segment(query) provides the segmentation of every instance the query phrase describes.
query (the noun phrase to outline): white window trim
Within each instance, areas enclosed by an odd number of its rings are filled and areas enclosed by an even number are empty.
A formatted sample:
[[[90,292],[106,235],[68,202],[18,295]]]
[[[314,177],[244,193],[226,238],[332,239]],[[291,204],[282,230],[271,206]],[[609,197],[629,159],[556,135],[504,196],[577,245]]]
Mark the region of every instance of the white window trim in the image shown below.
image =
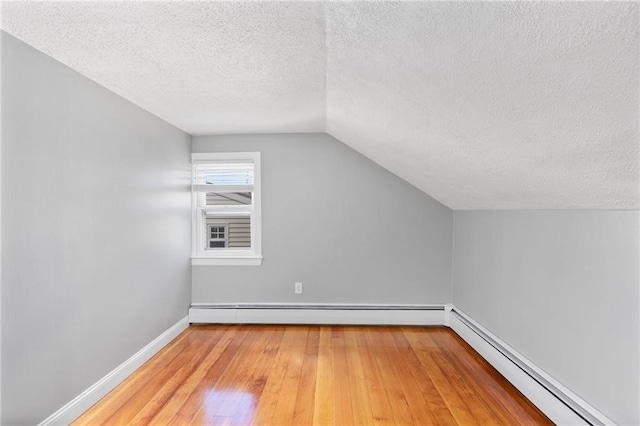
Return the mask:
[[[225,250],[204,250],[203,239],[206,234],[206,227],[203,222],[203,213],[207,208],[198,206],[198,197],[201,193],[192,190],[192,249],[191,264],[195,266],[220,266],[224,265],[235,266],[258,266],[262,264],[261,202],[261,169],[259,152],[234,152],[230,153],[192,153],[192,163],[218,161],[251,161],[254,167],[253,202],[251,207],[230,205],[224,209],[229,213],[251,212],[251,249]]]

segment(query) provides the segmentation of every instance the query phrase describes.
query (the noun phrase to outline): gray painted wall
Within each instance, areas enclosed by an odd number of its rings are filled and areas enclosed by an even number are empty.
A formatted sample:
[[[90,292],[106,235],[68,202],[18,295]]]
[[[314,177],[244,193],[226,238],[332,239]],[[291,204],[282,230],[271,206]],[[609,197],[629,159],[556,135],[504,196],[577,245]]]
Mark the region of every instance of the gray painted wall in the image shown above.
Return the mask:
[[[36,424],[64,405],[186,315],[190,294],[190,253],[189,136],[47,56],[4,33],[2,37],[2,265],[2,361],[3,425]]]
[[[0,59],[0,425],[2,422],[2,388],[1,384],[2,372],[2,299],[2,243],[1,245],[2,237],[2,228],[1,224],[2,222],[2,101],[1,103],[2,93],[1,74],[2,76],[1,57]],[[0,55],[2,50],[2,44],[1,33],[0,36]],[[1,5],[0,7],[0,14],[1,12]]]
[[[202,136],[192,138],[192,152],[211,152],[260,151],[262,166],[263,264],[259,266],[196,266],[192,267],[193,301],[203,303],[226,302],[446,303],[450,301],[452,211],[412,186],[327,134],[282,134],[270,135]],[[294,295],[295,281],[303,281],[303,295]]]
[[[640,424],[639,364],[640,360],[639,229],[640,213],[635,211],[455,211],[453,303],[581,397],[620,424]]]

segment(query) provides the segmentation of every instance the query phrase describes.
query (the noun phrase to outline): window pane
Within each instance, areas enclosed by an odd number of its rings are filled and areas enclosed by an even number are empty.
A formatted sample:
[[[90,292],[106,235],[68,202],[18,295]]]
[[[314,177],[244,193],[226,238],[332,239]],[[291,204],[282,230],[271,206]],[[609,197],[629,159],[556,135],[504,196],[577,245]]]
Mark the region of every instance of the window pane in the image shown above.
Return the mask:
[[[205,184],[224,185],[248,185],[253,184],[253,169],[248,170],[215,170],[207,171],[205,175]]]
[[[225,242],[223,241],[210,241],[209,246],[211,248],[224,248],[225,246]]]
[[[250,192],[219,193],[212,192],[208,192],[206,195],[206,206],[217,205],[252,205],[252,193]]]
[[[224,215],[212,213],[207,213],[205,216],[205,221],[208,226],[223,222],[227,224],[227,228],[222,227],[219,238],[226,239],[227,243],[226,249],[251,249],[251,219],[249,214],[239,215]]]
[[[193,183],[197,185],[201,184],[214,185],[254,185],[254,167],[253,163],[223,163],[219,164],[213,163],[208,164],[194,164]]]

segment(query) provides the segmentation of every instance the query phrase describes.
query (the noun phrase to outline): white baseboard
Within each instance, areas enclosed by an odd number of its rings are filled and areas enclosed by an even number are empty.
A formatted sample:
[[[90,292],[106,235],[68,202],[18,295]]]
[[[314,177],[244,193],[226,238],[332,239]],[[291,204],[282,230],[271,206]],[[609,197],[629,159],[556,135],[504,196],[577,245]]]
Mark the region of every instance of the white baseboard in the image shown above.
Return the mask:
[[[268,324],[325,324],[348,325],[438,325],[445,325],[445,314],[444,305],[402,305],[306,304],[244,304],[240,303],[222,304],[194,304],[189,308],[189,322],[194,323]]]
[[[39,426],[52,425],[68,425],[102,398],[165,346],[189,326],[188,316],[179,321],[123,363],[75,398],[39,424]]]
[[[510,382],[555,423],[561,425],[614,425],[614,422],[534,364],[529,360],[463,312],[452,305],[448,320],[449,326]]]
[[[274,324],[399,325],[422,325],[447,326],[452,329],[554,422],[561,425],[614,425],[614,422],[553,378],[481,325],[453,305],[398,305],[294,304],[236,304],[192,304],[189,314],[118,367],[42,422],[39,426],[69,424],[97,402],[184,330],[192,323]]]

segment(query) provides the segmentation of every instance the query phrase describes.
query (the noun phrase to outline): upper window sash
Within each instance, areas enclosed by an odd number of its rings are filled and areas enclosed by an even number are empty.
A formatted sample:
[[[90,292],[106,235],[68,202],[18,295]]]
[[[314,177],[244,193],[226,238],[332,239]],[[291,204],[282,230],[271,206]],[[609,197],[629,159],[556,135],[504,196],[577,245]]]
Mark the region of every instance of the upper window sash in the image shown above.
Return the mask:
[[[242,192],[252,192],[254,188],[254,162],[240,162],[228,163],[212,161],[199,161],[193,165],[193,180],[192,184],[194,192],[215,192],[219,193]]]
[[[254,189],[255,179],[259,178],[260,172],[259,166],[260,156],[260,152],[247,152],[243,153],[217,153],[213,154],[205,153],[192,153],[192,186],[195,192],[251,192],[246,189],[248,188]],[[215,154],[215,158],[211,157]]]

